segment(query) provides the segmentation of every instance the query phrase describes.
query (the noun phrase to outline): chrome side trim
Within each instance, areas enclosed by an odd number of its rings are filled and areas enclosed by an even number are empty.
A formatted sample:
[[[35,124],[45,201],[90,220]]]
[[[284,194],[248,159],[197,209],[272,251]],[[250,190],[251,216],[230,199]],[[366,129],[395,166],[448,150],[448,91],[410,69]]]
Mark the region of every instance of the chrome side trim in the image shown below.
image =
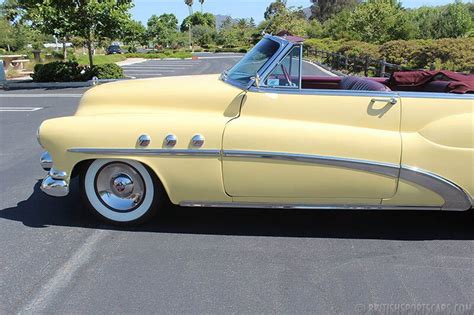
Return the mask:
[[[402,165],[400,176],[401,179],[414,183],[429,189],[434,192],[443,197],[445,204],[440,208],[443,210],[461,211],[470,209],[472,206],[471,198],[464,190],[454,183],[438,175],[418,168]]]
[[[67,151],[73,153],[93,154],[104,155],[123,155],[146,156],[212,156],[220,156],[221,152],[220,150],[210,150],[176,149],[130,149],[108,148],[72,148]]]
[[[411,98],[435,98],[440,99],[438,98],[449,99],[461,99],[474,100],[474,94],[461,94],[447,93],[425,92],[407,92],[400,91],[396,92],[402,97]]]
[[[348,96],[371,97],[386,97],[388,98],[393,97],[397,98],[399,96],[394,92],[372,91],[359,91],[343,90],[305,89],[287,89],[281,88],[267,87],[261,86],[259,89],[253,86],[248,90],[252,92],[263,93],[285,94],[302,95],[313,95],[336,96]]]
[[[245,202],[211,202],[189,201],[182,201],[179,206],[188,207],[197,207],[220,208],[246,208],[269,209],[291,209],[324,210],[440,210],[440,207],[420,206],[393,206],[376,204],[378,205],[358,205],[334,204],[330,205],[320,204],[279,204],[267,203]]]
[[[345,158],[316,155],[297,154],[289,153],[266,152],[256,151],[226,150],[224,150],[223,155],[224,157],[245,158],[256,158],[286,161],[327,165],[345,168],[360,170],[372,173],[375,173],[392,177],[397,178],[400,170],[399,165],[395,164]]]
[[[309,95],[340,96],[351,96],[374,97],[391,97],[412,98],[460,99],[469,100],[474,100],[474,94],[437,93],[433,92],[413,92],[391,91],[384,92],[382,91],[364,91],[342,90],[318,89],[297,89],[295,90],[280,88],[260,86],[260,88],[253,86],[248,90],[252,92],[265,93],[286,94]]]
[[[404,165],[400,166],[396,164],[338,157],[276,152],[251,151],[239,150],[221,150],[171,149],[125,149],[103,148],[71,148],[67,152],[88,154],[128,156],[126,155],[143,156],[149,156],[218,157],[222,156],[228,158],[263,159],[278,161],[284,161],[325,165],[373,173],[400,179],[417,184],[430,190],[441,196],[445,201],[444,205],[440,207],[443,210],[451,210],[462,211],[470,209],[473,205],[471,197],[461,188],[456,184],[436,174],[417,168]],[[344,207],[347,209],[358,209],[362,206],[346,205],[337,205],[333,206],[317,205],[310,208],[323,209],[332,208],[337,209]],[[368,206],[363,205],[364,209],[374,209],[386,208],[391,209],[395,206]],[[403,206],[404,209],[409,208],[420,209],[420,207]],[[427,207],[432,209],[437,207]]]
[[[463,211],[472,208],[472,202],[471,198],[464,190],[454,183],[438,175],[418,168],[402,165],[363,160],[315,155],[310,155],[274,152],[244,151],[224,150],[223,157],[246,158],[256,158],[286,161],[326,165],[363,171],[402,179],[419,185],[428,189],[439,195],[445,200],[445,204],[441,208],[442,210]]]

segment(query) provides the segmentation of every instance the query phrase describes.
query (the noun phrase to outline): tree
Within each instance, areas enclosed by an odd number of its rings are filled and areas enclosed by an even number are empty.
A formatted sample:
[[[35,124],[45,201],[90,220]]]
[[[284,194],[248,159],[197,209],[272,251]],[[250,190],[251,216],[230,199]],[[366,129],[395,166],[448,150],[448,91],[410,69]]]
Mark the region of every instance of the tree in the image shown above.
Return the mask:
[[[178,20],[174,14],[163,14],[159,16],[152,15],[147,23],[147,33],[149,37],[151,37],[154,43],[168,47],[174,44],[176,40],[178,30],[177,26],[178,24]]]
[[[348,10],[353,9],[360,3],[360,0],[311,0],[312,4],[311,9],[312,15],[312,19],[316,19],[323,22],[344,10]]]
[[[130,20],[127,24],[124,31],[122,39],[130,46],[129,49],[130,52],[136,52],[136,45],[143,45],[147,43],[146,33],[146,29],[140,21]]]
[[[201,6],[201,13],[203,13],[203,5],[205,1],[206,0],[199,0],[199,2]]]
[[[264,12],[264,16],[266,20],[270,20],[276,16],[286,11],[287,10],[286,3],[287,5],[287,0],[275,0],[277,1],[271,3],[267,8],[265,14]]]
[[[185,3],[188,7],[189,11],[189,15],[190,17],[193,13],[193,9],[192,8],[193,4],[193,0],[184,0]]]
[[[76,36],[84,37],[88,51],[90,67],[93,67],[93,45],[95,41],[99,41],[109,38],[115,38],[124,32],[125,27],[130,19],[129,9],[133,6],[131,0],[99,0],[75,1],[72,3],[68,0],[18,0],[19,7],[24,8],[28,14],[28,18],[32,20],[32,25],[47,34],[51,34],[59,37]]]
[[[277,33],[283,30],[285,30],[294,35],[304,36],[306,33],[307,22],[304,13],[301,8],[286,7],[286,1],[278,0],[270,4],[266,11],[265,16],[266,19],[259,25],[259,29],[263,32],[272,33]]]
[[[216,26],[216,19],[214,15],[210,13],[205,13],[197,12],[193,14],[184,19],[181,25],[180,29],[183,33],[184,32],[188,31],[190,27],[197,26],[197,25],[206,26],[213,28],[217,27]]]
[[[403,39],[409,39],[414,38],[416,27],[409,17],[406,11],[397,0],[369,0],[361,4],[351,13],[347,25],[348,29],[355,37],[354,39],[375,43],[383,43],[390,40]]]
[[[456,2],[447,6],[441,13],[439,21],[436,26],[439,32],[438,38],[453,38],[462,37],[469,33],[472,29],[473,25],[472,19],[468,7],[464,5],[460,0],[456,0]]]
[[[216,32],[215,28],[212,28],[206,25],[197,25],[192,28],[192,34],[195,41],[199,46],[204,47],[209,47],[214,41],[215,43],[216,36]]]

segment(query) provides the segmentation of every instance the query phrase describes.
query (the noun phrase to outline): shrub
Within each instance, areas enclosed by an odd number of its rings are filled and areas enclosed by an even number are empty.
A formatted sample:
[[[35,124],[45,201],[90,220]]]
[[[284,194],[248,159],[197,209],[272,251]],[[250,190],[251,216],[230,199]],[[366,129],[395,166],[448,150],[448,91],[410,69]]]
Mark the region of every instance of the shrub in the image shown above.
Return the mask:
[[[349,41],[341,43],[340,47],[335,51],[338,53],[343,54],[349,57],[368,57],[372,59],[380,59],[379,46],[374,44],[358,41]]]
[[[381,45],[380,50],[381,55],[386,58],[388,62],[398,64],[403,64],[410,68],[416,69],[421,68],[428,68],[433,67],[437,69],[442,69],[446,70],[474,72],[474,52],[472,48],[474,45],[474,38],[461,38],[459,39],[423,40],[415,40],[405,41],[401,40],[395,41],[391,41]]]
[[[70,62],[61,62],[58,61],[49,63],[45,64],[37,64],[34,69],[34,73],[32,75],[33,80],[36,82],[61,82],[80,81],[84,81],[88,80],[86,74],[86,67],[80,65],[76,62],[68,61]]]
[[[107,63],[109,64],[95,65],[87,71],[87,77],[90,79],[94,77],[96,77],[100,79],[117,79],[124,78],[124,73],[122,68],[116,64],[112,63]]]
[[[36,64],[33,72],[32,77],[35,82],[65,82],[84,81],[91,80],[94,76],[100,79],[118,79],[124,77],[123,70],[121,67],[115,64],[108,64],[96,65],[91,68],[80,65],[75,61],[61,62],[57,61],[45,64]]]
[[[310,39],[305,41],[304,43],[305,47],[314,49],[327,51],[334,52],[338,50],[342,45],[345,41],[343,40],[334,40],[330,38],[325,38],[321,39]]]

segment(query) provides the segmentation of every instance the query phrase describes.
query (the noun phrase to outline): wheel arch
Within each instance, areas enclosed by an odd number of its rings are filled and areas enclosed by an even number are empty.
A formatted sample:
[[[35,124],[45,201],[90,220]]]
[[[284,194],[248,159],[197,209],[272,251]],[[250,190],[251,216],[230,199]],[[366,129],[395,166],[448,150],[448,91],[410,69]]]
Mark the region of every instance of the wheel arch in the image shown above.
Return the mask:
[[[140,159],[128,158],[120,158],[119,160],[128,160],[137,162],[143,165],[149,172],[155,184],[159,186],[158,188],[163,190],[168,202],[172,203],[169,192],[169,188],[167,187],[166,182],[162,179],[164,178],[160,172],[154,168],[150,166],[150,164]],[[88,167],[96,160],[103,159],[115,159],[110,157],[98,157],[96,158],[91,158],[78,161],[73,167],[71,174],[71,179],[77,177],[86,172]]]

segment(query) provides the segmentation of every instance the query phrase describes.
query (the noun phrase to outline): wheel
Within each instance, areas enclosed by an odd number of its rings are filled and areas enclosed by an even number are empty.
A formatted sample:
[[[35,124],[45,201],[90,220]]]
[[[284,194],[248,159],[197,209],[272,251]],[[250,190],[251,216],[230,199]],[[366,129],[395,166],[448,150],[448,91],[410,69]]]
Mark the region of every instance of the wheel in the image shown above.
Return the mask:
[[[136,225],[144,222],[154,216],[165,200],[164,191],[161,185],[152,172],[139,162],[128,160],[119,160],[99,159],[91,163],[85,172],[82,172],[80,184],[84,201],[87,207],[91,210],[94,215],[107,222],[117,225]]]

